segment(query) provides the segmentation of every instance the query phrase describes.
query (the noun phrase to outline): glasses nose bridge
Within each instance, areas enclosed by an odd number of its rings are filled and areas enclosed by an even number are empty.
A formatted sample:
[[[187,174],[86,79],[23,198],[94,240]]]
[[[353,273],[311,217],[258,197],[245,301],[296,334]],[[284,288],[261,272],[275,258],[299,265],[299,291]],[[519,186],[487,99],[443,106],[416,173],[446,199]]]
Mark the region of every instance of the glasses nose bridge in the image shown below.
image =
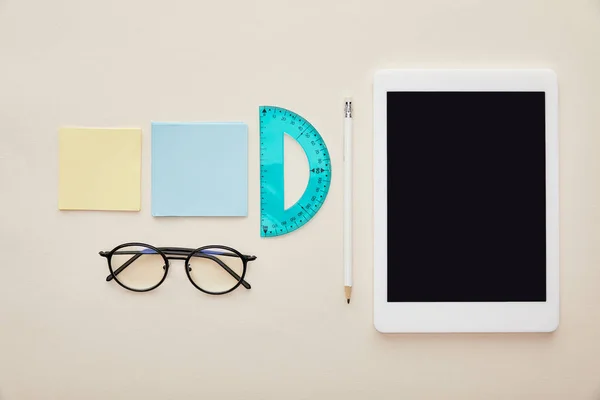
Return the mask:
[[[180,260],[184,261],[188,258],[186,256],[178,255],[166,255],[167,260]]]

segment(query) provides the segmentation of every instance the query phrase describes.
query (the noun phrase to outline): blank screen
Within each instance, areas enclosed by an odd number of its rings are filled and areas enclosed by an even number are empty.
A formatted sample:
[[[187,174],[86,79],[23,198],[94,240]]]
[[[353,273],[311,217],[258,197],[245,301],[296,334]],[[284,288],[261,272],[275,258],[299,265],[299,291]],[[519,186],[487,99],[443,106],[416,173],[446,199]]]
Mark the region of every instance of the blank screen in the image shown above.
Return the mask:
[[[387,92],[388,260],[388,302],[529,302],[546,301],[545,92]]]

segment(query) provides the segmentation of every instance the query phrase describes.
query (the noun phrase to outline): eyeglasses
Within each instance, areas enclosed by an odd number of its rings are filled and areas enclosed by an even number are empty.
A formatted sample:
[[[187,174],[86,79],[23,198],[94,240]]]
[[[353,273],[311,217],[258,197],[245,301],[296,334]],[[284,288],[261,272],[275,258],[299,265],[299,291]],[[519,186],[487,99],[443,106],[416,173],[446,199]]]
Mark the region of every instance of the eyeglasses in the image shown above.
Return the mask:
[[[175,247],[156,247],[143,243],[124,243],[109,251],[100,251],[99,255],[107,259],[110,274],[106,279],[107,283],[114,279],[118,284],[126,289],[137,292],[145,292],[155,289],[163,283],[166,278],[169,268],[169,260],[185,260],[185,272],[193,286],[206,294],[219,295],[229,293],[241,285],[247,289],[251,288],[250,284],[244,280],[248,262],[255,260],[257,256],[245,255],[232,248],[220,245],[210,245],[195,249]]]

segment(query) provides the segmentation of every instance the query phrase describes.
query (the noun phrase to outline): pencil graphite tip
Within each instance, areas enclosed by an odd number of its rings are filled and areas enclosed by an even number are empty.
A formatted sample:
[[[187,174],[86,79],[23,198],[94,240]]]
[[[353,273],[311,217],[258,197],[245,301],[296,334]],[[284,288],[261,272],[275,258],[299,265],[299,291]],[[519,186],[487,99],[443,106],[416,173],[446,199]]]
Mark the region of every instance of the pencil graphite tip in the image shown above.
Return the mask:
[[[345,298],[346,298],[348,304],[350,304],[350,303],[352,288],[351,286],[345,286],[344,289]]]

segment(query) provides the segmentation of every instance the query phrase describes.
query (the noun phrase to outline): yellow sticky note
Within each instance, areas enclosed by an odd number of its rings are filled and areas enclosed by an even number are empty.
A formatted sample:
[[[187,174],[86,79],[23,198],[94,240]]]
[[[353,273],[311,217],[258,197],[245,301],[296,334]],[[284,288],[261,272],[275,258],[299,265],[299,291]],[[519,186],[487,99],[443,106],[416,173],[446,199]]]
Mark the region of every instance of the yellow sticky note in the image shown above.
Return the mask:
[[[59,210],[104,210],[139,211],[141,206],[141,129],[131,128],[74,128],[70,127],[59,129]]]

